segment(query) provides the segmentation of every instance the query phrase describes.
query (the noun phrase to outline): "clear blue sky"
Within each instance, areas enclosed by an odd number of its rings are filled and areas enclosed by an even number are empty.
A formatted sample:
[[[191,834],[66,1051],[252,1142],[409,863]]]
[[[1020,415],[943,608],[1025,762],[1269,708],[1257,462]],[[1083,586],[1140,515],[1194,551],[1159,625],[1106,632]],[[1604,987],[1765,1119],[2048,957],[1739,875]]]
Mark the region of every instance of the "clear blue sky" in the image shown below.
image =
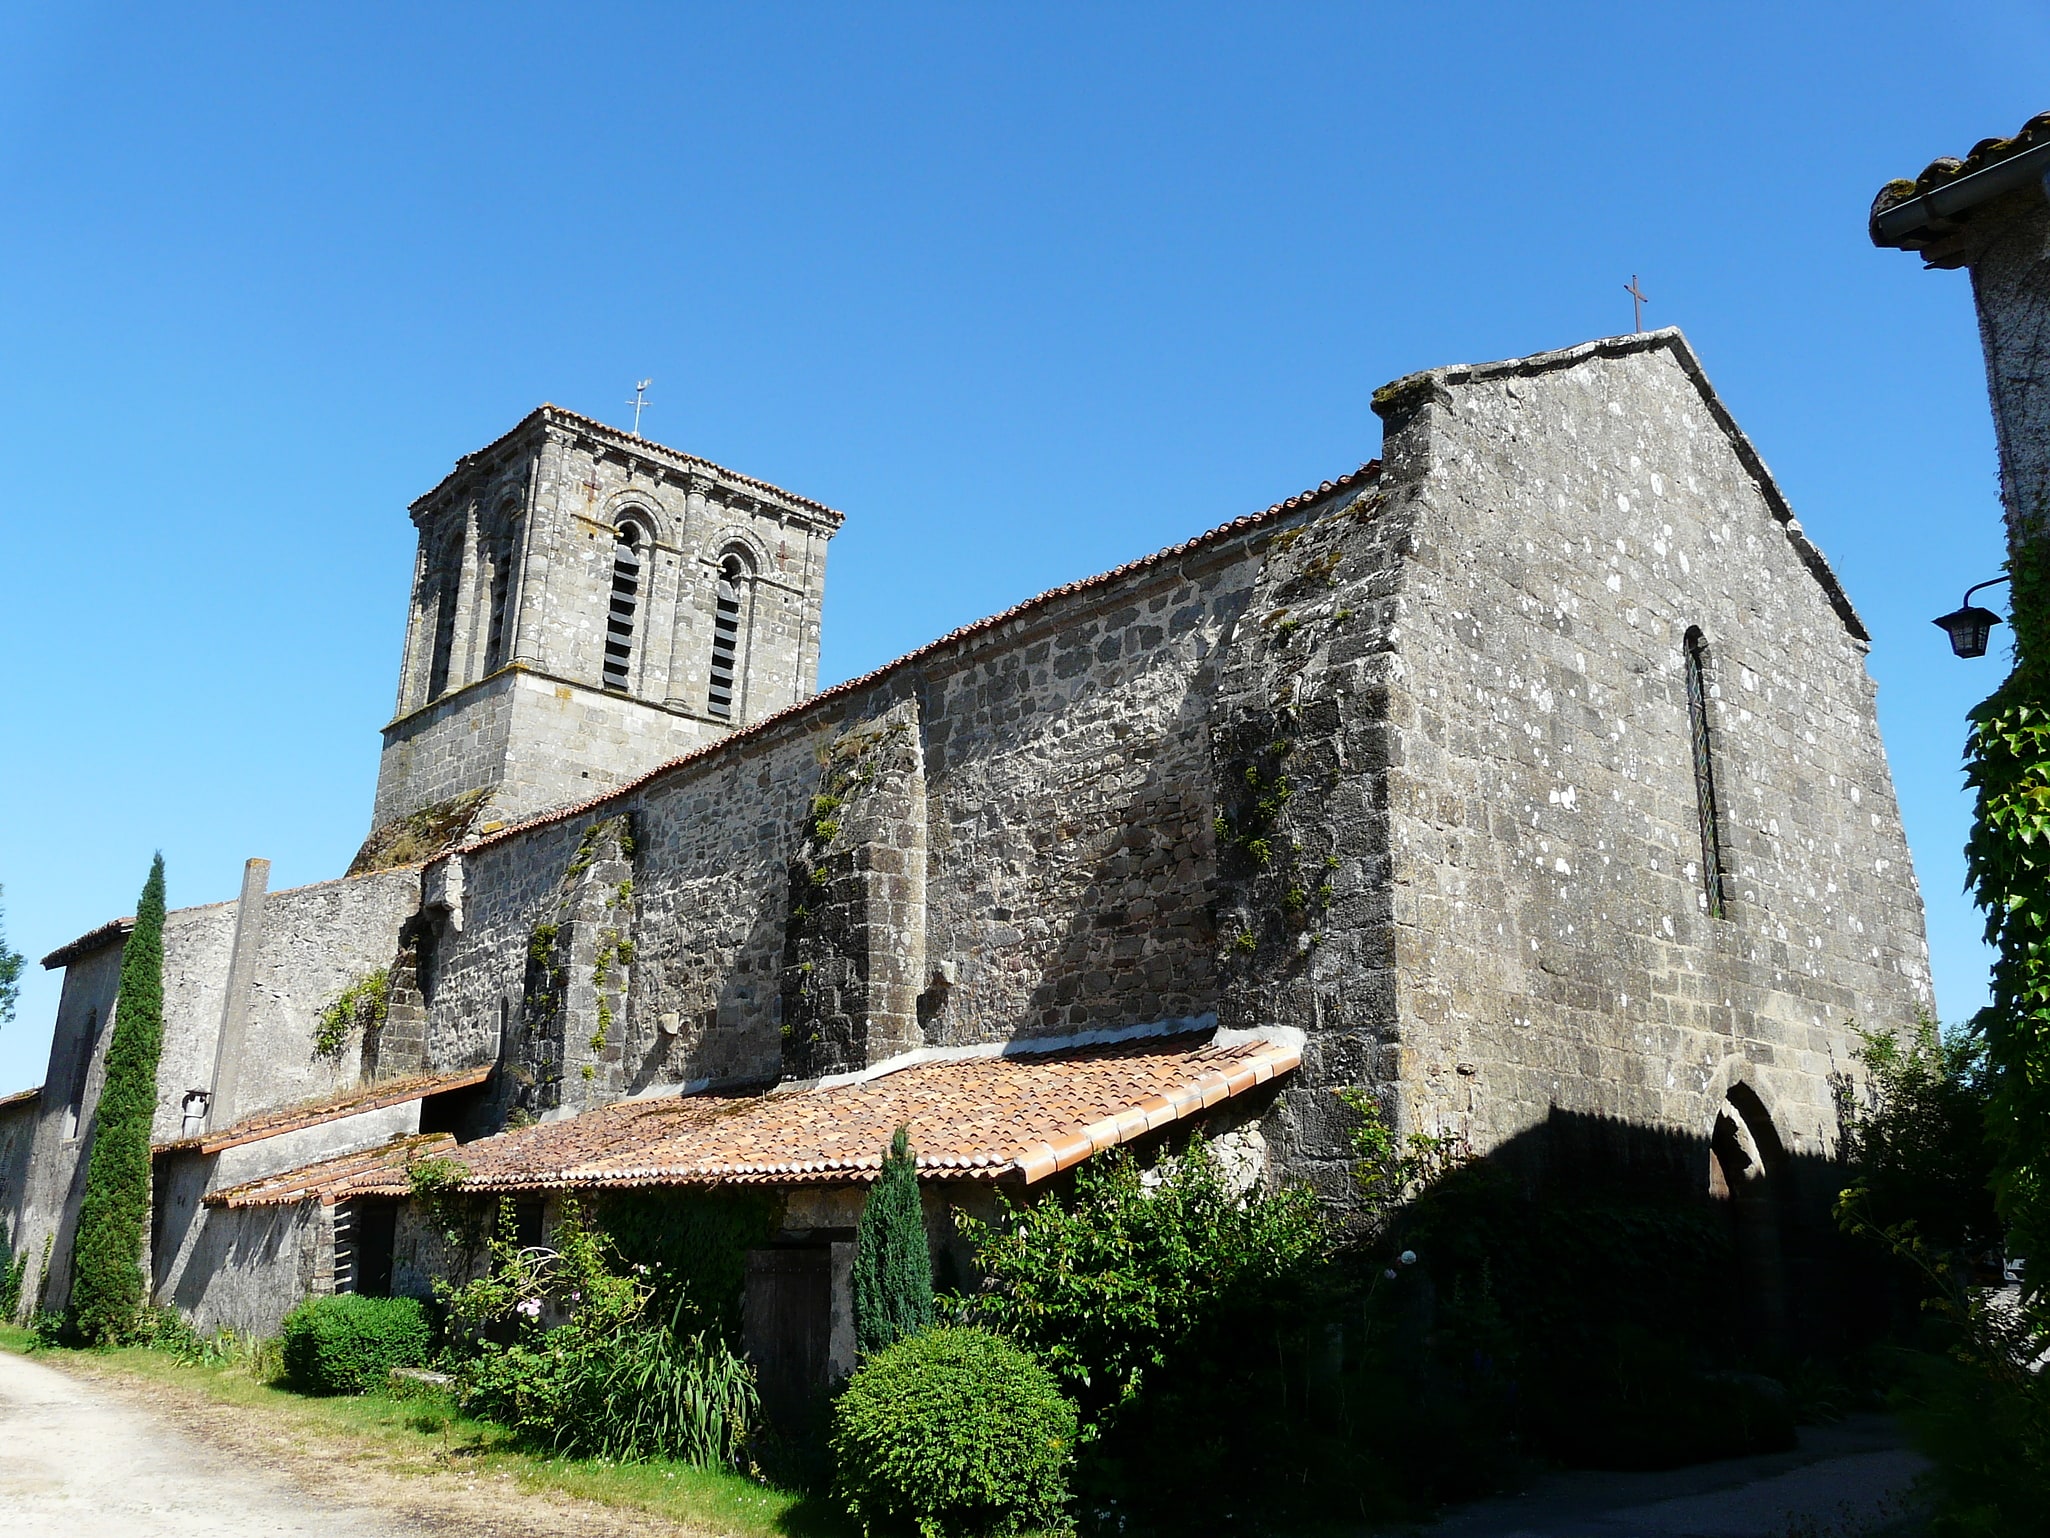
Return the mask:
[[[392,705],[412,547],[404,504],[543,399],[616,421],[635,377],[653,377],[648,434],[835,505],[850,516],[832,551],[823,681],[853,675],[969,619],[1271,503],[1377,452],[1371,389],[1416,367],[1516,355],[1629,329],[1625,279],[1641,274],[1652,324],[1681,324],[1870,623],[1884,726],[1929,912],[1942,1012],[1955,1020],[1982,999],[1984,961],[1961,885],[1960,719],[2002,667],[1953,661],[1928,621],[2001,561],[1994,452],[1966,280],[1867,245],[1864,213],[1878,185],[2050,108],[2050,11],[2038,4],[1112,6],[112,6],[0,4],[0,858],[7,937],[33,958],[130,906],[158,846],[178,905],[231,897],[245,856],[269,856],[277,886],[338,875],[366,830],[379,735]],[[0,1030],[0,1090],[41,1081],[57,987],[33,966],[17,1023]]]

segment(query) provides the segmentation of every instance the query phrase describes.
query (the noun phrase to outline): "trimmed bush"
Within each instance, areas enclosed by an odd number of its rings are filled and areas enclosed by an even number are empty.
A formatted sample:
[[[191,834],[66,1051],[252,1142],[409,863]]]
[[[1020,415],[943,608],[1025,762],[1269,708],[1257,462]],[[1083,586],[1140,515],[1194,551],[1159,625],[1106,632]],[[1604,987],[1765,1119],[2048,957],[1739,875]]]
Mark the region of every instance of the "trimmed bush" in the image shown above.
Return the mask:
[[[300,1392],[323,1395],[360,1393],[384,1387],[393,1368],[425,1366],[433,1333],[422,1304],[414,1298],[377,1298],[353,1294],[307,1298],[288,1314],[282,1325],[282,1355],[287,1383]]]
[[[907,1338],[866,1359],[835,1403],[833,1440],[840,1496],[865,1532],[911,1531],[928,1538],[951,1534],[1003,1533],[1062,1524],[1077,1430],[1077,1412],[1049,1372],[1015,1345],[980,1328],[941,1327]]]

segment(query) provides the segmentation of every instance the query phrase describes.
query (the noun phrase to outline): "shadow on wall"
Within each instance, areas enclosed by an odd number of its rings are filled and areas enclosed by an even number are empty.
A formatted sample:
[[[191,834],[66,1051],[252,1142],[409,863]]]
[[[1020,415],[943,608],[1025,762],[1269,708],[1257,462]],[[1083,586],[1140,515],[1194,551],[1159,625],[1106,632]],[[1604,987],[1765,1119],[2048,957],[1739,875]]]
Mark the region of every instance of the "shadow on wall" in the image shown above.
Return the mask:
[[[1778,1372],[1807,1359],[1837,1357],[1882,1333],[1888,1316],[1880,1273],[1838,1234],[1830,1211],[1844,1172],[1835,1160],[1788,1153],[1755,1091],[1733,1086],[1708,1133],[1694,1134],[1554,1108],[1545,1122],[1446,1178],[1407,1209],[1396,1225],[1396,1244],[1418,1255],[1415,1308],[1428,1331],[1444,1311],[1499,1319],[1517,1345],[1517,1377],[1530,1399],[1556,1399],[1591,1431],[1659,1390],[1663,1380],[1738,1369]],[[1556,1453],[1578,1460],[1593,1451],[1555,1430]]]

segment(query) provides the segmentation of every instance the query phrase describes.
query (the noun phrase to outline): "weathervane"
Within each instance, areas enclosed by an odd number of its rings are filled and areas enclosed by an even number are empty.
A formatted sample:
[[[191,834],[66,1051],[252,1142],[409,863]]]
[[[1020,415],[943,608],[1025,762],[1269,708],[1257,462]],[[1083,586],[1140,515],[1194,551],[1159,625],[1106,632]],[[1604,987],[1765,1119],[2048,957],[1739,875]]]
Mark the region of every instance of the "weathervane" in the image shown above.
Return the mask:
[[[652,379],[644,379],[637,382],[635,397],[625,403],[634,408],[632,432],[634,436],[639,437],[639,423],[642,412],[646,404],[645,392],[651,383]]]
[[[1637,274],[1633,274],[1629,283],[1625,285],[1626,292],[1633,296],[1634,330],[1641,333],[1643,329],[1642,320],[1642,308],[1648,297],[1641,293]]]

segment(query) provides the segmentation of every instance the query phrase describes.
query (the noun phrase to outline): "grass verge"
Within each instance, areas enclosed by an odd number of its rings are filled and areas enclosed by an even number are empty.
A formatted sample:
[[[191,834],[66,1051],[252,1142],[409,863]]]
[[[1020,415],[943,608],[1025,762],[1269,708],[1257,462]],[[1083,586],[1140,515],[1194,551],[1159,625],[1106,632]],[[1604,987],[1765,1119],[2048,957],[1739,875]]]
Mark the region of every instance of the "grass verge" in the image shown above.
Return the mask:
[[[849,1531],[844,1520],[818,1502],[734,1475],[666,1461],[621,1464],[543,1457],[514,1448],[506,1429],[460,1415],[446,1395],[431,1392],[402,1398],[384,1394],[314,1399],[261,1380],[244,1361],[188,1364],[165,1352],[140,1348],[99,1351],[38,1348],[30,1331],[0,1325],[0,1349],[30,1353],[88,1376],[117,1376],[182,1388],[218,1403],[259,1411],[268,1425],[319,1443],[326,1453],[400,1477],[456,1470],[466,1478],[505,1478],[534,1493],[564,1495],[653,1516],[731,1538],[834,1538]]]

